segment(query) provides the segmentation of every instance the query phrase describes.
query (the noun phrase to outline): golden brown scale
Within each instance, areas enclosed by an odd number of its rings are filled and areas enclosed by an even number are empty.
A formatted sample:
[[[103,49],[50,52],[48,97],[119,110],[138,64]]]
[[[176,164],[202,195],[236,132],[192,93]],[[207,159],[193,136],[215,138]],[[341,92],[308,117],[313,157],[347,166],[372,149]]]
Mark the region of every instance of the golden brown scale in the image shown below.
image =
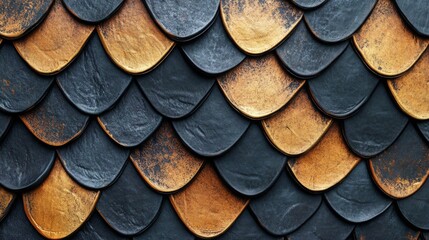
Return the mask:
[[[116,64],[125,71],[132,74],[138,74],[146,72],[156,67],[168,54],[173,48],[175,43],[167,38],[156,25],[149,14],[141,0],[126,0],[124,4],[118,12],[112,17],[98,26],[97,30],[103,45],[109,55]]]
[[[7,190],[0,186],[0,221],[5,217],[15,197],[15,195]]]
[[[59,239],[68,236],[77,230],[87,219],[95,207],[99,197],[99,191],[93,191],[83,188],[72,180],[65,171],[58,159],[55,162],[50,174],[44,182],[40,186],[33,190],[23,194],[23,198],[25,213],[32,224],[40,234],[50,239]]]
[[[227,230],[246,207],[248,203],[248,200],[240,197],[223,184],[211,163],[208,163],[190,184],[182,191],[170,196],[170,200],[174,208],[184,224],[188,227],[188,229],[196,235],[203,238],[215,237],[221,234]]]
[[[269,116],[282,108],[298,91],[304,85],[305,81],[294,78],[285,71],[274,54],[269,54],[262,57],[254,57],[245,59],[240,65],[218,78],[218,83],[229,101],[236,109],[246,116],[253,119],[260,119]]]
[[[317,109],[311,101],[305,88],[302,88],[299,92],[282,110],[275,114],[273,116],[262,121],[262,125],[268,138],[275,147],[287,155],[298,155],[304,153],[314,146],[329,128],[332,122],[331,118],[324,115]]]

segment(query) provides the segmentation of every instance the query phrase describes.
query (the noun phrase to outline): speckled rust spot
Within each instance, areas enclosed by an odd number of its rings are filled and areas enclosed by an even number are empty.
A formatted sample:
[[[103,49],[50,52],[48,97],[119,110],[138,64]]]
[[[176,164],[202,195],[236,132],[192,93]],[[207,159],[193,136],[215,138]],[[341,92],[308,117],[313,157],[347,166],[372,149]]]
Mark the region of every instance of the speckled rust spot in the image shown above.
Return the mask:
[[[288,155],[297,155],[305,152],[315,145],[329,128],[332,122],[332,119],[322,114],[313,104],[308,95],[307,91],[303,88],[290,102],[286,107],[273,116],[262,121],[262,125],[271,143],[279,150]]]
[[[248,200],[240,197],[232,192],[223,183],[213,167],[212,163],[207,163],[190,185],[180,192],[169,196],[170,200],[176,212],[188,229],[196,235],[203,238],[215,237],[226,231],[234,222],[248,204]]]
[[[318,145],[307,153],[298,157],[298,158],[289,160],[288,164],[296,178],[304,187],[312,191],[323,191],[333,186],[341,181],[359,162],[360,158],[352,153],[348,148],[343,140],[339,124],[334,123],[323,138]]]
[[[163,192],[173,192],[179,190],[192,180],[204,163],[202,159],[193,154],[182,143],[175,132],[170,122],[164,122],[155,133],[138,148],[133,151],[130,157],[136,168],[140,174],[146,181],[152,187],[158,191]]]
[[[0,186],[0,221],[5,217],[15,197],[16,196],[12,193],[4,189],[4,188]]]
[[[165,58],[174,46],[174,42],[168,39],[152,20],[141,0],[126,0],[124,4],[119,11],[114,16],[97,27],[98,32],[103,45],[109,55],[116,64],[125,71],[134,74],[143,73],[152,69]]]
[[[60,0],[56,0],[48,15],[42,24],[28,36],[24,38],[14,42],[14,45],[20,55],[33,69],[42,74],[54,74],[59,72],[65,68],[76,56],[84,45],[94,28],[93,26],[85,25],[74,19],[64,8]]]
[[[25,34],[32,29],[41,21],[48,11],[54,0],[3,0],[0,3],[0,36],[5,38],[12,39],[18,38]]]
[[[273,53],[262,57],[248,58],[235,68],[224,75],[218,77],[218,82],[230,103],[239,111],[246,116],[253,119],[259,119],[268,116],[281,109],[298,91],[304,85],[305,81],[296,79],[287,73],[282,67]]]
[[[408,70],[417,61],[428,45],[429,41],[422,38],[412,33],[409,28],[405,25],[391,0],[379,0],[370,16],[358,32],[353,36],[354,44],[368,66],[376,73],[388,77],[394,77]]]
[[[49,176],[38,188],[29,192],[23,194],[23,198],[25,213],[32,224],[40,234],[50,239],[59,239],[68,236],[78,229],[86,220],[94,209],[99,197],[99,192],[87,190],[76,183],[69,177],[63,168],[59,160],[57,158]]]
[[[429,119],[429,57],[429,51],[426,51],[422,57],[415,65],[411,70],[404,75],[396,79],[388,80],[388,85],[390,90],[396,101],[402,110],[410,116],[417,119],[422,120]]]
[[[267,0],[263,1],[245,0],[240,1],[230,0],[221,0],[221,16],[224,24],[229,34],[236,44],[245,52],[252,55],[261,54],[271,50],[286,38],[299,22],[304,13],[292,5],[289,1],[279,0]]]

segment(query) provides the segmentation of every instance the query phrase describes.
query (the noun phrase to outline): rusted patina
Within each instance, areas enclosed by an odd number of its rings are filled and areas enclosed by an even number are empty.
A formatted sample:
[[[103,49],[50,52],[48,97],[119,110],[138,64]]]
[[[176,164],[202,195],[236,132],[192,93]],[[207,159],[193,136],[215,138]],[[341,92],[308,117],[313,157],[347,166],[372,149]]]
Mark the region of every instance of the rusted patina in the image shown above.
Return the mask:
[[[138,74],[146,72],[157,66],[168,54],[173,48],[175,43],[167,38],[161,30],[156,25],[141,0],[126,0],[124,4],[116,14],[108,20],[104,22],[97,27],[97,31],[104,47],[107,53],[116,64],[125,71],[134,74]]]
[[[299,90],[304,84],[305,80],[299,80],[291,76],[284,70],[274,54],[270,54],[262,57],[247,58],[238,66],[224,75],[222,75],[217,79],[220,86],[230,103],[239,111],[244,115],[253,119],[260,119],[269,116],[282,108]]]
[[[12,194],[14,193],[8,191],[2,187],[0,185],[0,221],[5,217],[9,210],[15,198],[15,194]]]
[[[79,185],[72,180],[65,171],[58,159],[57,159],[50,174],[41,186],[29,192],[23,194],[23,198],[25,213],[32,224],[40,234],[50,239],[59,239],[68,236],[78,229],[88,218],[95,207],[99,196],[99,191],[91,191],[84,188]]]

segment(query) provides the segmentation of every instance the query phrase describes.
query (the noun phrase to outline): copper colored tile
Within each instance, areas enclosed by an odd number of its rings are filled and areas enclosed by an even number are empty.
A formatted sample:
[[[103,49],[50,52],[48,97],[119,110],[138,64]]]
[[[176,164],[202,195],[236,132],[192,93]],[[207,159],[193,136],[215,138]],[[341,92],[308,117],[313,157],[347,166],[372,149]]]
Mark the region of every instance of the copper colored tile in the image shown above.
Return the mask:
[[[206,238],[218,236],[227,230],[234,222],[248,204],[248,200],[239,197],[225,186],[220,179],[211,163],[208,163],[201,171],[190,185],[182,191],[170,196],[170,200],[174,208],[184,224],[188,227],[189,230],[199,237]]]
[[[396,79],[388,80],[387,82],[390,90],[396,101],[402,110],[410,116],[417,119],[422,120],[429,119],[429,84],[428,86],[429,78],[429,51],[426,51],[421,58],[415,65],[411,70],[404,75]]]
[[[428,45],[429,41],[413,34],[410,30],[404,23],[392,0],[379,0],[370,16],[358,32],[353,37],[355,46],[362,56],[367,65],[376,73],[384,76],[391,77],[396,76],[404,72],[413,66]]]
[[[323,191],[333,186],[342,180],[359,162],[360,158],[352,153],[348,148],[342,137],[341,130],[338,123],[334,123],[320,142],[316,147],[307,153],[295,159],[289,160],[288,165],[299,182],[306,188],[312,191]]]
[[[296,155],[301,154],[307,151],[316,144],[329,128],[332,122],[331,118],[322,114],[314,105],[308,95],[307,90],[303,88],[299,92],[289,103],[287,106],[273,116],[262,121],[262,125],[268,138],[275,147],[287,155]]]
[[[302,18],[304,13],[287,1],[281,0],[253,1],[255,0],[236,1],[234,0],[221,0],[221,16],[227,31],[236,44],[245,52],[252,55],[261,54],[271,50],[287,37],[288,34],[292,31]]]
[[[15,195],[7,190],[0,186],[0,222],[5,217],[11,206],[15,197]]]
[[[304,85],[305,81],[296,79],[287,73],[282,67],[274,54],[270,54],[262,57],[250,58],[245,59],[241,64],[232,70],[218,78],[218,82],[230,103],[243,114],[248,117],[254,119],[259,119],[270,115],[279,110],[297,93],[300,88]]]
[[[96,28],[105,49],[114,62],[125,71],[134,74],[142,73],[150,70],[159,64],[168,54],[173,48],[175,43],[167,38],[164,34],[156,25],[141,0],[126,0],[119,12]]]
[[[193,154],[190,150],[185,147],[175,132],[170,122],[163,122],[162,124],[155,133],[139,147],[134,150],[130,157],[136,168],[141,175],[151,187],[161,192],[173,192],[179,190],[192,180],[204,163],[202,159]]]
[[[87,190],[76,183],[68,176],[58,159],[57,159],[49,176],[39,187],[29,192],[23,194],[24,209],[29,220],[39,233],[48,238],[53,239],[59,239],[68,236],[78,229],[88,218],[95,207],[99,196],[99,192]]]
[[[14,45],[20,55],[33,69],[42,74],[54,74],[64,69],[75,57],[79,52],[92,32],[94,28],[93,26],[85,25],[74,19],[64,8],[60,0],[56,0],[53,7],[44,21],[38,28],[29,35],[21,40],[15,41]]]

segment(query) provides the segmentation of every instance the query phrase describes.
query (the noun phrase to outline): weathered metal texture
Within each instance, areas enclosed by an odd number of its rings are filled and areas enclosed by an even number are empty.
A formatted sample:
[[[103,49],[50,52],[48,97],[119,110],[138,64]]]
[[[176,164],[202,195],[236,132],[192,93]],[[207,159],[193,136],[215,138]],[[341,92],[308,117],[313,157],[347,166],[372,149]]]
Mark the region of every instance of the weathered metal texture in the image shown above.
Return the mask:
[[[302,88],[297,94],[286,106],[277,113],[266,119],[262,120],[262,125],[268,138],[274,146],[286,155],[298,155],[306,152],[316,144],[329,128],[332,122],[332,119],[322,114],[312,102],[305,88]]]
[[[97,23],[105,20],[109,18],[122,4],[125,0],[65,0],[61,0],[70,13],[81,20],[90,23]]]
[[[227,152],[214,160],[214,163],[220,175],[230,187],[239,193],[250,197],[262,194],[274,184],[284,168],[285,163],[287,159],[284,155],[274,149],[265,137],[262,129],[256,124],[251,124],[249,128],[240,140]]]
[[[326,2],[328,0],[292,0],[293,3],[301,8],[306,9],[311,9],[316,8],[320,6]]]
[[[280,110],[298,91],[304,85],[305,81],[297,79],[290,75],[284,70],[274,54],[270,54],[260,57],[246,58],[242,63],[232,70],[223,75],[220,75],[217,79],[220,86],[230,103],[239,111],[244,115],[253,119],[259,119],[264,118]]]
[[[428,143],[429,141],[429,121],[420,121],[416,122],[416,124],[418,128]]]
[[[399,10],[404,18],[412,28],[420,34],[426,36],[424,37],[429,37],[429,18],[427,14],[429,11],[429,6],[425,0],[417,0],[413,1],[401,0],[395,0]]]
[[[226,231],[232,225],[248,204],[248,200],[232,193],[222,182],[216,172],[212,164],[208,163],[194,179],[189,186],[182,191],[170,196],[170,200],[174,208],[181,219],[191,232],[200,237],[206,238],[218,236]]]
[[[360,158],[352,153],[348,148],[342,136],[340,125],[335,122],[317,145],[307,153],[289,160],[288,163],[290,169],[300,184],[310,191],[324,191],[337,184],[345,178],[359,162]]]
[[[143,144],[133,150],[130,157],[136,168],[140,174],[153,189],[165,193],[170,193],[180,190],[192,180],[204,164],[204,159],[201,158],[195,155],[184,146],[175,132],[170,122],[165,121],[161,125]]]
[[[0,111],[0,142],[3,138],[3,137],[7,131],[9,127],[12,120],[12,117]]]
[[[10,209],[14,201],[16,196],[15,195],[13,192],[9,192],[9,191],[0,186],[0,223],[5,216],[6,216]]]
[[[230,36],[241,50],[250,55],[256,55],[265,53],[273,49],[285,39],[292,31],[302,18],[303,12],[287,1],[279,0],[254,1],[250,0],[240,1],[228,0],[221,0],[221,16],[225,27]]]
[[[77,55],[80,51],[93,31],[94,27],[80,23],[73,18],[62,5],[61,0],[56,0],[48,15],[41,25],[34,31],[26,37],[14,42],[14,45],[21,57],[37,72],[44,74],[55,74],[66,68]]]
[[[260,197],[253,199],[250,204],[250,207],[260,225],[270,233],[279,236],[283,236],[292,232],[299,228],[302,225],[315,213],[322,200],[321,195],[311,194],[301,190],[285,170],[283,170],[279,178],[269,191]]]
[[[413,34],[404,23],[396,9],[392,0],[379,0],[369,18],[357,32],[353,37],[356,48],[369,68],[378,74],[388,77],[394,77],[399,75],[411,68],[428,46],[429,41]]]
[[[426,181],[420,189],[420,190],[415,193],[411,196],[407,198],[396,201],[400,211],[407,221],[417,228],[425,230],[429,230],[429,218],[427,218],[427,214],[429,210],[429,181]]]
[[[0,37],[8,39],[15,39],[21,37],[29,32],[37,26],[41,22],[48,12],[54,0],[22,0],[18,1],[14,0],[2,0],[0,3]]]
[[[86,222],[76,233],[71,235],[68,239],[73,240],[89,240],[87,239],[96,240],[107,240],[105,239],[114,240],[127,240],[125,237],[119,234],[107,225],[98,212],[94,211],[91,216]]]
[[[211,93],[198,109],[189,117],[173,121],[173,125],[179,136],[188,147],[198,154],[204,156],[216,156],[225,152],[233,146],[240,138],[249,126],[250,121],[238,113],[228,104],[218,86],[215,85]]]
[[[105,49],[115,64],[125,71],[132,74],[139,74],[147,72],[156,67],[170,52],[174,48],[175,43],[167,38],[157,26],[150,16],[141,0],[125,0],[124,4],[114,16],[97,26],[97,31]]]

